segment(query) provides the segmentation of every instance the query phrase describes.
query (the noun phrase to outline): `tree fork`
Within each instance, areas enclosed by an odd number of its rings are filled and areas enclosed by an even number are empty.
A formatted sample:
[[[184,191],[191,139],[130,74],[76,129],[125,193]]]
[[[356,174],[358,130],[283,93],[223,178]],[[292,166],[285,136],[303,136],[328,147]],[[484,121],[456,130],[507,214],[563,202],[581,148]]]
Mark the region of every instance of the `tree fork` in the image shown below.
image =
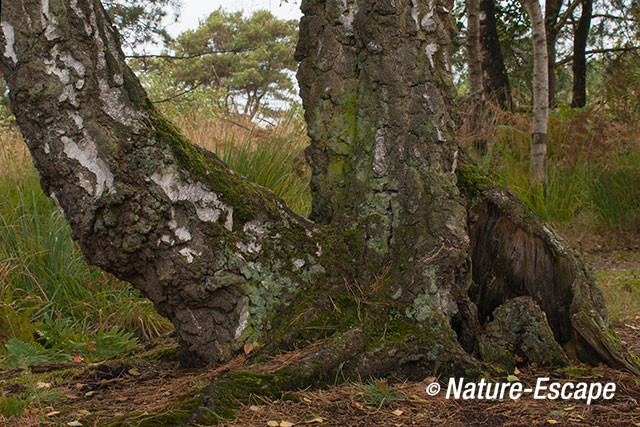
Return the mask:
[[[445,5],[407,0],[395,6],[385,2],[304,1],[297,58],[301,61],[299,78],[312,144],[306,154],[312,166],[313,222],[295,214],[271,193],[229,170],[218,158],[191,144],[151,106],[139,82],[127,66],[117,36],[98,0],[23,0],[2,4],[1,69],[10,87],[12,107],[39,172],[43,188],[61,208],[88,262],[99,266],[142,290],[175,326],[186,355],[220,364],[239,352],[247,341],[263,344],[258,360],[278,351],[312,345],[304,362],[315,374],[301,379],[305,383],[326,381],[340,371],[347,377],[396,375],[417,378],[430,374],[479,376],[514,366],[508,355],[523,350],[495,325],[512,315],[518,337],[535,318],[537,349],[522,355],[526,362],[563,363],[567,356],[592,363],[604,362],[640,374],[639,366],[612,331],[600,293],[579,260],[554,233],[508,191],[495,186],[466,159],[451,136],[453,124],[448,113],[453,95],[448,62],[452,22]]]

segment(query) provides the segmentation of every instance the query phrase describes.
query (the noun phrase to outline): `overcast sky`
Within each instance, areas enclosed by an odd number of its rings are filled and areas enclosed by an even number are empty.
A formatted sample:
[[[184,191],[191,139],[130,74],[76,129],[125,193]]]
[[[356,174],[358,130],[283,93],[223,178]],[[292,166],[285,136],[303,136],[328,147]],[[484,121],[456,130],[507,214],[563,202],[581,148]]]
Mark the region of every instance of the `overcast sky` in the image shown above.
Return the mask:
[[[283,3],[279,0],[182,0],[182,7],[180,17],[178,22],[169,26],[168,29],[171,35],[175,36],[188,29],[193,29],[197,27],[200,20],[204,19],[213,11],[221,7],[228,11],[236,11],[243,10],[248,14],[254,11],[262,9],[270,10],[276,17],[283,19],[299,19],[301,15],[299,8],[300,4],[300,0],[291,0],[287,3]]]

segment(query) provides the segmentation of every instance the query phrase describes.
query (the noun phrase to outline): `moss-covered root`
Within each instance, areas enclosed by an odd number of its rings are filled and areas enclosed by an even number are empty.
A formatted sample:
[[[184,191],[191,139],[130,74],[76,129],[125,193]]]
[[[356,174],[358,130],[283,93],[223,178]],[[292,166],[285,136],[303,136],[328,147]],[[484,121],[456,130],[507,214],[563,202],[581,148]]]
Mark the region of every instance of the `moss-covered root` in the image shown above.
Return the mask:
[[[281,398],[287,391],[303,389],[312,386],[316,387],[347,380],[389,376],[395,374],[400,377],[421,380],[434,373],[444,379],[454,375],[472,378],[504,375],[504,371],[478,361],[463,350],[457,341],[454,331],[447,324],[438,321],[442,316],[434,315],[433,322],[424,322],[425,330],[407,328],[402,335],[395,333],[383,336],[371,336],[359,327],[352,327],[323,341],[312,344],[312,348],[303,350],[306,354],[288,365],[270,373],[262,373],[266,367],[256,366],[254,370],[231,374],[203,389],[201,404],[189,419],[191,423],[214,424],[233,415],[240,402],[247,402],[253,394],[273,399]]]
[[[240,402],[246,402],[253,395],[258,395],[270,398],[278,398],[284,393],[291,390],[304,388],[313,385],[321,385],[333,381],[341,366],[365,350],[367,339],[361,328],[353,327],[337,334],[320,343],[313,344],[313,348],[301,351],[306,354],[293,362],[272,372],[266,373],[258,373],[266,368],[258,366],[252,371],[234,373],[222,378],[204,389],[202,393],[202,405],[191,415],[190,422],[201,424],[214,424],[223,419],[230,418]]]

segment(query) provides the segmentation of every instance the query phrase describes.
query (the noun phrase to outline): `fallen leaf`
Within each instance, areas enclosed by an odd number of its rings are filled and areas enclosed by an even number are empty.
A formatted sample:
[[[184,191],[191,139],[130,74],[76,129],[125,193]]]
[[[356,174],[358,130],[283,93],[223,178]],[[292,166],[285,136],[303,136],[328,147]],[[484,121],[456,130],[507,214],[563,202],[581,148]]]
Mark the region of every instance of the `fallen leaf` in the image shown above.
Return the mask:
[[[81,425],[83,424],[78,421],[72,421],[67,423],[68,426],[74,427],[83,426]]]
[[[519,381],[518,377],[515,375],[509,375],[508,374],[507,379],[510,382],[514,382]]]
[[[129,397],[123,396],[119,397],[116,397],[115,400],[119,402],[123,402],[129,400]]]
[[[87,410],[82,409],[77,411],[80,415],[86,416],[89,416],[91,413]]]
[[[514,373],[515,375],[519,375],[520,373],[519,369],[516,366],[514,369]],[[517,355],[516,357],[516,362],[517,360]]]
[[[396,410],[392,412],[392,413],[397,416],[399,416],[403,414],[405,412],[399,409]]]
[[[250,342],[246,342],[248,343],[245,343],[243,348],[245,355],[249,355],[254,349],[254,344]]]
[[[85,387],[86,385],[87,384],[77,383],[76,383],[74,387],[77,389],[80,389]]]
[[[95,390],[91,390],[93,391],[89,391],[85,393],[85,396],[89,397],[97,393]]]
[[[52,411],[50,412],[45,414],[46,417],[51,417],[57,415],[58,415],[62,412],[58,411]]]
[[[249,407],[249,411],[250,410],[255,412],[260,410],[261,409],[257,406],[253,405]]]
[[[325,421],[323,418],[319,417],[312,419],[304,422],[305,424],[322,423]]]
[[[437,381],[437,378],[435,377],[429,377],[424,380],[425,385],[426,384],[430,384],[433,383]]]
[[[276,421],[268,421],[267,424],[267,426],[272,427],[278,427],[279,425],[280,424]]]
[[[413,400],[420,399],[420,397],[414,394],[410,394],[409,396],[408,394],[408,398]]]
[[[75,357],[74,355],[73,362],[75,364],[79,364],[83,362],[83,357],[76,355]]]
[[[303,401],[308,402],[306,403],[311,403],[312,401],[312,400],[306,397],[303,397]]]
[[[552,419],[548,419],[547,422],[550,424],[557,424],[557,421]]]
[[[51,387],[51,383],[39,382],[37,384],[37,388],[40,389],[49,389]]]
[[[139,371],[135,368],[132,368],[128,370],[128,372],[129,374],[135,376],[139,376],[141,375]]]
[[[295,426],[295,424],[291,422],[287,421],[282,421],[281,423],[280,421],[279,427],[291,427]]]
[[[357,409],[364,410],[364,406],[361,404],[357,402],[353,402],[353,404]]]
[[[524,361],[524,359],[518,355],[514,355],[514,360],[518,363],[523,363]]]
[[[555,410],[548,413],[549,416],[564,416],[565,414],[565,412],[561,410]]]

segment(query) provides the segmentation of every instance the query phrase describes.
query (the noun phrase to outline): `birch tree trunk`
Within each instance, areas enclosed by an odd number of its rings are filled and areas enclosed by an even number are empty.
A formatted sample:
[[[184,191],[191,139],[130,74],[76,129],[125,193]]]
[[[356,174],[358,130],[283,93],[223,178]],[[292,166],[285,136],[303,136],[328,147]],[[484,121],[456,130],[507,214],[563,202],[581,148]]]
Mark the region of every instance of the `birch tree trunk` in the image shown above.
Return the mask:
[[[531,20],[534,55],[533,76],[533,108],[532,129],[530,175],[532,180],[540,184],[544,184],[546,180],[547,141],[547,129],[549,102],[549,86],[547,50],[544,21],[538,0],[524,0],[523,3]]]
[[[18,0],[2,3],[0,44],[1,70],[11,90],[11,104],[40,175],[43,189],[61,208],[88,262],[97,265],[142,290],[174,324],[187,358],[214,363],[226,362],[248,343],[261,343],[258,359],[292,348],[304,349],[287,369],[250,379],[244,374],[227,379],[237,396],[241,387],[262,393],[334,380],[338,371],[346,378],[392,375],[422,379],[426,374],[478,376],[503,372],[522,360],[542,366],[566,364],[569,358],[594,363],[605,362],[640,374],[639,365],[612,331],[600,292],[575,253],[510,192],[496,186],[468,162],[453,139],[449,109],[454,95],[449,61],[453,23],[448,4],[407,0],[392,4],[384,1],[305,0],[296,57],[301,61],[298,74],[311,143],[306,155],[312,168],[313,220],[297,216],[269,191],[236,174],[213,155],[193,145],[154,108],[125,61],[116,32],[98,0]],[[211,403],[225,390],[219,384],[211,389]]]

